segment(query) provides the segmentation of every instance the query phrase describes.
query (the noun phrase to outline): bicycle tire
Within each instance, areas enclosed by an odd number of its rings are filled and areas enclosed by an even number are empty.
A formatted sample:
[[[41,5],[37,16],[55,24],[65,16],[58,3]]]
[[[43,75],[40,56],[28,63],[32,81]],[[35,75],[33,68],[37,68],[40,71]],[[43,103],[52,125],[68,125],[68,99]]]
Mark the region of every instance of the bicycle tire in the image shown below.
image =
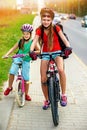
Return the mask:
[[[56,127],[59,123],[59,119],[58,108],[58,102],[56,100],[55,93],[55,89],[54,84],[55,86],[54,77],[50,77],[48,82],[48,86],[49,98],[51,105],[51,109],[53,122]]]
[[[57,76],[56,77],[55,84],[55,88],[56,100],[58,103],[60,100],[60,89],[59,80]]]
[[[22,82],[20,81],[18,84],[17,92],[16,95],[16,99],[19,107],[23,107],[25,103],[25,92],[22,92],[22,88],[21,90],[22,86]]]

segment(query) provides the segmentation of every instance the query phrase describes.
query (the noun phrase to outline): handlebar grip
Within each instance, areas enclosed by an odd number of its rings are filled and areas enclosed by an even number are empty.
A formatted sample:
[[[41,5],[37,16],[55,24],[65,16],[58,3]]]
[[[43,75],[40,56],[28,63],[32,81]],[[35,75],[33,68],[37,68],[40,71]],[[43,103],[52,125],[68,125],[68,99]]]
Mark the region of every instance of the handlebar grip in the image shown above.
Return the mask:
[[[26,55],[22,54],[17,54],[13,56],[11,57],[13,58],[24,57]]]

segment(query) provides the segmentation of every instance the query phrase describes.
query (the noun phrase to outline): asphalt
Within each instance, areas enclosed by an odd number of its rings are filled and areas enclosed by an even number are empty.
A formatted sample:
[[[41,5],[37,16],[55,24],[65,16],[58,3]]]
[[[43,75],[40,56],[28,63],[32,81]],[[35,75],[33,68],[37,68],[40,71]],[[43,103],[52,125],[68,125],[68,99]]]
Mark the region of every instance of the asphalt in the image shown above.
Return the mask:
[[[65,70],[67,78],[67,91],[68,103],[66,107],[61,107],[59,103],[59,125],[56,127],[54,127],[52,120],[51,110],[43,110],[42,107],[44,99],[41,88],[40,79],[40,62],[39,58],[37,61],[31,63],[31,73],[30,71],[31,76],[31,80],[32,84],[30,85],[29,94],[31,96],[32,100],[31,102],[26,101],[25,105],[23,108],[19,108],[15,99],[15,91],[14,91],[6,97],[3,94],[2,99],[1,101],[0,99],[0,130],[87,130],[87,66],[83,64],[77,56],[73,53],[72,53],[69,59],[65,60]],[[5,82],[5,83],[3,86],[4,90],[7,86],[7,82]],[[34,23],[39,23],[38,18],[34,21]],[[14,81],[14,89],[16,85]],[[37,24],[34,26],[36,27]]]

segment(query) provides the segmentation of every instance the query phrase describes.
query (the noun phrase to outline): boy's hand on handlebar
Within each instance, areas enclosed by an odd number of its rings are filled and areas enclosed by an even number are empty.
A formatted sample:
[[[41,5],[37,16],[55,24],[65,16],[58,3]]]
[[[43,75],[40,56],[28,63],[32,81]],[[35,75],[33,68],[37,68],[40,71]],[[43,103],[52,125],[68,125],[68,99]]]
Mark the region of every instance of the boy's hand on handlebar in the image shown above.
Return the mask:
[[[29,54],[32,59],[32,60],[36,60],[37,58],[37,54],[33,51],[32,50]]]
[[[68,57],[72,52],[72,48],[70,47],[66,47],[64,51],[65,57]]]

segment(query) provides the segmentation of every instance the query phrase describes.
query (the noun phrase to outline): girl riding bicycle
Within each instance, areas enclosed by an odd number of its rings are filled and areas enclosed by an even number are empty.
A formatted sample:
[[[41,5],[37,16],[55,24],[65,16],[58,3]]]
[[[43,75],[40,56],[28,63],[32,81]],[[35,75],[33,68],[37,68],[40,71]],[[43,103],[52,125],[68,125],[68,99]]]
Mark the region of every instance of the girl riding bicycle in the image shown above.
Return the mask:
[[[30,69],[30,63],[31,59],[29,55],[27,55],[26,54],[29,54],[30,50],[30,47],[32,43],[32,41],[31,37],[33,29],[32,25],[28,24],[23,24],[21,28],[22,33],[23,35],[21,39],[5,54],[3,58],[6,58],[13,52],[18,48],[19,50],[18,49],[18,54],[24,54],[27,56],[23,57],[25,58],[15,58],[13,62],[12,63],[9,73],[9,77],[8,86],[4,92],[5,97],[6,96],[11,92],[13,88],[12,85],[14,80],[14,76],[17,74],[18,70],[18,65],[14,63],[16,62],[18,62],[22,61],[22,75],[25,81],[25,100],[30,101],[31,101],[31,98],[28,94],[29,89],[29,85],[30,73],[29,75]],[[35,46],[36,52],[37,53],[39,52],[39,48],[38,45]]]
[[[38,42],[39,39],[40,42],[42,55],[44,53],[48,53],[61,52],[62,50],[62,49],[58,40],[58,38],[55,32],[54,33],[52,22],[54,17],[54,13],[51,9],[47,8],[42,8],[40,12],[41,19],[41,23],[40,28],[39,26],[36,30],[36,34],[35,37],[31,46],[31,57],[33,57],[34,53],[33,51],[35,47],[37,42]],[[63,58],[59,56],[56,53],[53,58],[54,58],[56,63],[59,74],[61,87],[62,94],[61,95],[61,102],[60,100],[61,106],[66,106],[67,104],[66,87],[66,76],[64,71],[64,67]],[[42,89],[45,99],[43,107],[44,110],[48,109],[50,103],[49,102],[48,95],[47,80],[47,76],[46,74],[48,66],[49,58],[45,54],[41,60],[40,73],[41,71],[41,81]],[[64,42],[66,46],[65,55],[68,56],[72,51],[72,50],[69,43],[63,34],[59,26],[56,26],[56,29],[61,38]]]

